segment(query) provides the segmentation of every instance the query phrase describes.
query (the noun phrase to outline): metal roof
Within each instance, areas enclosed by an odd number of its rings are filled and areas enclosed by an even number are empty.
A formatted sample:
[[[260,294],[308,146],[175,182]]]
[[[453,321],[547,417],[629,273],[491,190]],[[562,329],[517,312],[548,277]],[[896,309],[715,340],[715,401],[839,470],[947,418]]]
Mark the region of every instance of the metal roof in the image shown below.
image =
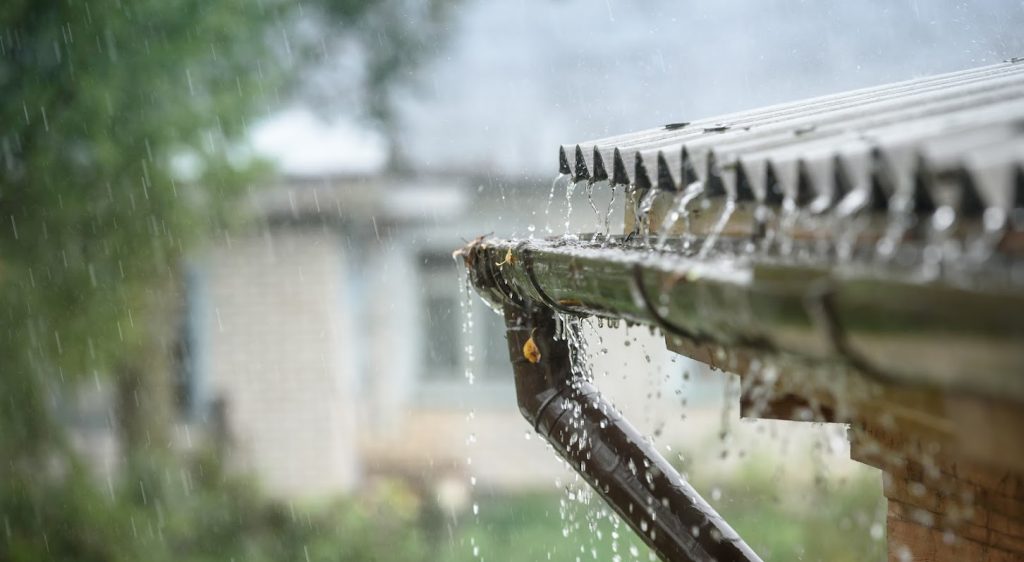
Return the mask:
[[[1000,64],[730,114],[559,147],[560,170],[574,179],[677,191],[691,183],[704,182],[705,192],[740,200],[780,202],[787,197],[797,202],[825,201],[829,209],[854,190],[860,194],[855,199],[878,209],[898,204],[934,208],[935,202],[952,205],[965,214],[979,213],[987,207],[999,207],[1008,211],[1024,206],[1024,59],[1013,59]],[[950,191],[949,185],[963,186]]]

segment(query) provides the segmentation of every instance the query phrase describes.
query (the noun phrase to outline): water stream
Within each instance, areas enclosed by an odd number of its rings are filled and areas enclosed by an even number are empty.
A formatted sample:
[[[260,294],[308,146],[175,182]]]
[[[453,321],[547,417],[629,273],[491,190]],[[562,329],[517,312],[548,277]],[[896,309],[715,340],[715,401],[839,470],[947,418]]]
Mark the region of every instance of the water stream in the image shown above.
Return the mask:
[[[579,181],[570,181],[567,185],[565,196],[566,206],[564,227],[565,229],[564,234],[565,238],[569,238],[573,236],[571,232],[571,220],[573,201],[573,197]]]
[[[459,301],[462,320],[461,327],[464,341],[471,341],[471,336],[474,332],[474,322],[473,303],[475,291],[471,285],[468,273],[459,256],[453,255],[456,265],[456,270],[458,277],[457,284],[459,288]],[[467,434],[465,442],[466,451],[465,468],[472,504],[472,514],[476,527],[480,524],[479,504],[476,499],[476,489],[477,479],[473,462],[473,451],[475,450],[476,434],[475,410],[471,409],[467,412],[466,421],[466,428]],[[466,344],[463,350],[464,354],[464,376],[468,385],[474,385],[475,379],[474,371],[477,366],[477,358],[472,344]],[[469,539],[473,557],[478,560],[483,561],[480,548],[476,543],[476,537],[471,535]]]
[[[551,208],[555,198],[556,189],[560,181],[570,181],[571,176],[567,174],[558,174],[552,181],[545,210],[545,231],[549,236],[554,234],[549,218]]]
[[[678,195],[671,211],[665,218],[659,230],[658,239],[655,247],[660,250],[667,250],[669,237],[673,235],[677,225],[682,222],[683,228],[679,236],[684,242],[691,237],[690,217],[689,207],[691,203],[704,193],[703,183],[698,181],[690,184]]]
[[[727,199],[724,206],[721,211],[719,217],[701,247],[697,257],[702,260],[707,258],[714,248],[728,223],[736,207],[736,202],[732,199]]]

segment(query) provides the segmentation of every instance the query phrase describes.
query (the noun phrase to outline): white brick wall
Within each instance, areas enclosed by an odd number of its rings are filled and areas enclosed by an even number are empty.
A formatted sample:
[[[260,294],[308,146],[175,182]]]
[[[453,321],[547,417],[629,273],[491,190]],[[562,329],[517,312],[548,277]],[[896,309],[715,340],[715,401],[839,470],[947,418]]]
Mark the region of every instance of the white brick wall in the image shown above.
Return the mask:
[[[212,397],[225,399],[228,430],[233,442],[232,459],[243,468],[252,471],[271,494],[294,497],[349,491],[358,482],[359,464],[356,449],[356,377],[354,362],[345,358],[346,344],[354,339],[345,301],[345,255],[336,233],[325,229],[281,229],[268,230],[264,235],[233,239],[211,250],[203,262],[202,289],[205,294],[201,325],[206,348],[200,374]]]

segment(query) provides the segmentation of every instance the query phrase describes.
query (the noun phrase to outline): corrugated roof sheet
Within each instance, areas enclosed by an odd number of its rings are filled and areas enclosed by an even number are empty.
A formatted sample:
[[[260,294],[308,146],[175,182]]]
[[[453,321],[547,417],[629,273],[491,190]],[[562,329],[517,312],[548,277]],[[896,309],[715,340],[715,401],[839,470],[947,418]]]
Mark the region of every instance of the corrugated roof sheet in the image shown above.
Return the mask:
[[[952,181],[963,186],[952,201],[942,201],[970,214],[992,206],[1009,210],[1024,206],[1024,59],[1014,59],[1000,64],[746,111],[560,147],[560,170],[575,179],[676,191],[693,182],[704,182],[705,193],[724,195],[737,200],[817,202],[833,206],[854,190],[874,208],[948,199],[943,187]]]

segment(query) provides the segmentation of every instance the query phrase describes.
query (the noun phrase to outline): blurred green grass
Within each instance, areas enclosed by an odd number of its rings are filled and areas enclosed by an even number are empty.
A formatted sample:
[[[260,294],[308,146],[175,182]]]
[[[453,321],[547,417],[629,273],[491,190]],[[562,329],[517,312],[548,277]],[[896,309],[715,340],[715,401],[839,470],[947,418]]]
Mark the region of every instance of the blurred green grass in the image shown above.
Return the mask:
[[[878,474],[860,469],[851,476],[821,479],[806,487],[770,471],[772,464],[750,459],[734,472],[691,474],[690,480],[765,561],[822,561],[833,562],[885,560],[884,520],[885,505]],[[617,560],[649,560],[648,550],[623,522],[616,529],[606,514],[610,511],[597,496],[591,496],[587,505],[571,499],[568,494],[530,493],[479,498],[480,512],[476,518],[470,512],[448,526],[449,537],[440,550],[438,559],[450,562],[489,560],[515,562],[532,562],[542,560]],[[479,556],[474,556],[473,546],[479,547]]]

